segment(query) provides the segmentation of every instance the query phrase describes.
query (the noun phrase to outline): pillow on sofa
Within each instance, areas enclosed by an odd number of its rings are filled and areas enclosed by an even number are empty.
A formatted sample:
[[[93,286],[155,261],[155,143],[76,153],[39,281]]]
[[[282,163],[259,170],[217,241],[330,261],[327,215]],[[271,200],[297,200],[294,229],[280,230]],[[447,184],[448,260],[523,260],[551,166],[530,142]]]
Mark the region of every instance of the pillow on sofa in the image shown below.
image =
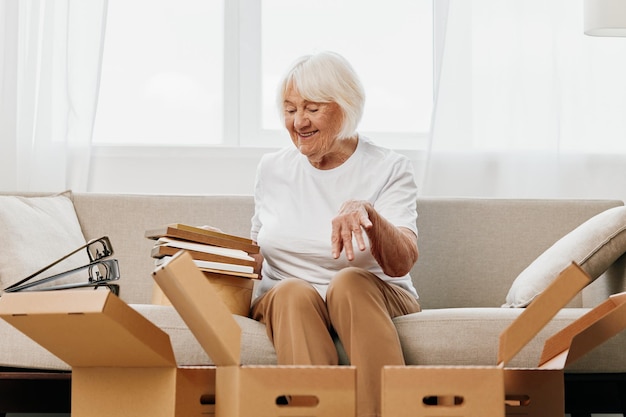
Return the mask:
[[[86,243],[79,224],[73,204],[67,193],[57,195],[40,197],[0,196],[0,248],[2,248],[0,256],[0,290],[23,279]],[[86,251],[81,251],[34,278],[33,280],[45,277],[87,264],[89,260]],[[72,281],[70,277],[64,278],[50,284]]]
[[[574,261],[594,280],[607,270],[620,256],[626,252],[626,206],[621,206],[609,209],[591,218],[556,242],[520,273],[513,283],[506,297],[506,303],[501,307],[525,307],[554,280],[561,271]]]

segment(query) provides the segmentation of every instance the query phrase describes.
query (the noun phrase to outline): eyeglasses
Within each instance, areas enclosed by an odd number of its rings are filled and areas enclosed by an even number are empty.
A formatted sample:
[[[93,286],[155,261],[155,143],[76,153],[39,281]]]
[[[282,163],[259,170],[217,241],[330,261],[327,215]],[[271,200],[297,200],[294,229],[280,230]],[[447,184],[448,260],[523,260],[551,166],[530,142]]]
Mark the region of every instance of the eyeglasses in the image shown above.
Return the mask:
[[[120,279],[119,265],[117,259],[105,259],[113,254],[113,249],[110,240],[105,236],[98,239],[94,239],[36,272],[16,283],[4,289],[5,292],[15,292],[24,290],[30,288],[79,272],[83,270],[87,270],[88,276],[87,282],[72,283],[40,288],[37,290],[44,291],[57,290],[75,288],[93,287],[95,289],[104,286],[108,288],[117,295],[119,295],[119,285],[109,283]],[[86,250],[88,255],[89,260],[88,264],[31,282],[28,282],[33,278],[82,250]]]

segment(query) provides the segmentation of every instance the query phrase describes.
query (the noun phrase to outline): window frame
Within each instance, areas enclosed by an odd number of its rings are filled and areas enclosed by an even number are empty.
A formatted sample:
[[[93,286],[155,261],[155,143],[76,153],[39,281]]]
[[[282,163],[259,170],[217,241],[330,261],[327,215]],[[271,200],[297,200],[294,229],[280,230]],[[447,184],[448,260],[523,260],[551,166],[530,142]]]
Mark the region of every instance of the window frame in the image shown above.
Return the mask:
[[[261,32],[262,2],[258,0],[224,0],[223,8],[224,12],[223,101],[223,113],[222,140],[220,144],[179,145],[183,147],[219,147],[272,149],[282,147],[289,143],[289,135],[282,129],[263,129],[262,124],[262,115],[259,110],[262,106],[262,78]],[[363,135],[369,137],[386,146],[400,150],[425,150],[428,145],[432,123],[430,131],[414,133],[378,132],[358,131]],[[102,147],[140,146],[148,148],[171,148],[177,145],[147,144],[108,144],[104,142],[97,142],[93,146]],[[435,79],[433,79],[433,110],[434,106]],[[433,44],[433,64],[436,56],[435,48]],[[431,0],[434,14],[436,2]],[[433,65],[433,78],[436,73]]]
[[[284,130],[262,129],[262,116],[259,110],[262,104],[261,37],[260,39],[262,7],[260,0],[238,0],[230,2],[230,13],[237,14],[239,25],[237,34],[229,33],[235,25],[226,25],[226,39],[234,40],[236,36],[239,41],[238,45],[227,44],[225,50],[226,55],[233,52],[235,46],[239,52],[238,83],[239,89],[239,126],[232,126],[223,130],[230,132],[238,132],[238,138],[226,137],[224,142],[235,146],[271,148],[284,146],[288,137]],[[427,148],[432,128],[432,121],[429,130],[424,132],[410,133],[359,131],[363,136],[369,137],[394,149],[415,150],[423,150]],[[435,77],[435,65],[433,65],[433,111],[434,109]],[[435,63],[435,45],[433,45],[433,64]],[[436,2],[431,0],[434,14]],[[225,108],[228,108],[227,97],[225,93]],[[225,76],[231,72],[226,70]],[[238,10],[232,10],[237,6]],[[232,73],[228,76],[234,77]]]

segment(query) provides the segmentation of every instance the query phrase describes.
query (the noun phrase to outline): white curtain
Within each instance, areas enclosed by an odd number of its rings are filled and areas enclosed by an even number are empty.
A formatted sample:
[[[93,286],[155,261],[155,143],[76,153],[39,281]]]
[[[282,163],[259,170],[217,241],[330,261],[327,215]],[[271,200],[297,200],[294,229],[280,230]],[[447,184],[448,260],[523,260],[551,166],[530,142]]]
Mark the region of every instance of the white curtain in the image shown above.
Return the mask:
[[[88,184],[91,137],[96,108],[108,0],[0,0],[0,147],[0,191],[58,191],[67,189],[86,191]]]
[[[438,61],[439,78],[430,147],[422,187],[422,194],[434,196],[535,198],[617,198],[626,201],[626,38],[594,38],[583,35],[583,0],[450,0],[442,2],[439,12],[444,14],[443,25],[437,28],[436,34],[443,36],[444,49]]]

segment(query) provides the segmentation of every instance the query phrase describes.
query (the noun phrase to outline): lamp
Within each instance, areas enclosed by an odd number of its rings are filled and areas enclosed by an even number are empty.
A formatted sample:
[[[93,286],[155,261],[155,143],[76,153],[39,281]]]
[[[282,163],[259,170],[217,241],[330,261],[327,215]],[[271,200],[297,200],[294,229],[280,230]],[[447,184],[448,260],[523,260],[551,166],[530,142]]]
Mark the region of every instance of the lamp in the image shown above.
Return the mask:
[[[614,37],[612,36],[626,37],[626,0],[584,0],[584,34],[592,36],[605,36]]]

